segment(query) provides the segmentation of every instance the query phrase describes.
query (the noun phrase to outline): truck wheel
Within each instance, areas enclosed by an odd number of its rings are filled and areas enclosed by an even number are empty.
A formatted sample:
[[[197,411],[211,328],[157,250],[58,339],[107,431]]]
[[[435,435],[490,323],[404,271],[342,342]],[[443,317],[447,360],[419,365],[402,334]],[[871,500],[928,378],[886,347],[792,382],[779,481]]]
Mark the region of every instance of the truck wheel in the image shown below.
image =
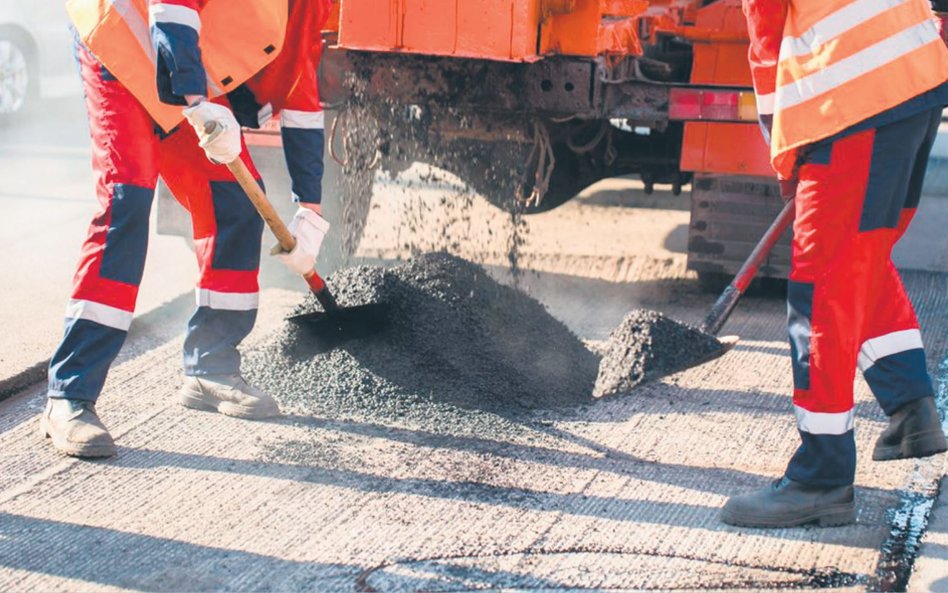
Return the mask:
[[[562,145],[554,145],[555,166],[551,175],[548,189],[538,205],[534,203],[524,204],[528,197],[519,180],[507,180],[502,183],[491,183],[484,176],[473,173],[467,176],[466,181],[491,204],[506,212],[516,212],[528,215],[538,214],[550,211],[564,204],[576,196],[585,188],[600,180],[602,176],[600,172],[584,167],[581,156],[574,153]],[[507,147],[500,145],[484,148],[493,151],[491,162],[507,163],[512,162],[524,162],[528,148],[519,144]],[[529,175],[523,175],[531,182],[535,171],[530,171]]]
[[[725,276],[736,274],[753,249],[784,205],[779,192],[779,188],[774,180],[760,177],[696,174],[692,186],[692,204],[688,243],[688,268],[698,272],[701,286],[716,289],[718,284],[712,277],[718,273]],[[788,232],[775,247],[758,272],[758,278],[786,278],[789,272],[791,251],[790,241],[792,232]]]
[[[702,292],[712,294],[720,294],[729,284],[733,278],[733,276],[720,272],[698,271],[697,278],[699,287]]]

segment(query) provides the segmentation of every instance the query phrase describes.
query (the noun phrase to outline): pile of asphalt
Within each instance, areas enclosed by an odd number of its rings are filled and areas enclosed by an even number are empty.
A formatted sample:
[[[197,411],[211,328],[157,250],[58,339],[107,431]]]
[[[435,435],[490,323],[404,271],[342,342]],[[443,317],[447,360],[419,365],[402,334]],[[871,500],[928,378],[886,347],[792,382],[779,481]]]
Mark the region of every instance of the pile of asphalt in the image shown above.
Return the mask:
[[[717,339],[652,311],[637,310],[630,313],[594,353],[562,323],[551,316],[542,304],[519,290],[497,283],[483,268],[446,253],[425,254],[391,268],[360,266],[337,271],[328,281],[342,307],[384,302],[388,307],[388,324],[377,333],[344,343],[327,352],[308,326],[287,321],[264,347],[250,354],[243,367],[248,380],[278,397],[285,412],[361,421],[396,422],[440,431],[454,422],[468,431],[497,429],[497,418],[515,422],[536,411],[563,410],[594,402],[594,397],[629,392],[642,381],[681,369],[722,349]],[[320,311],[319,304],[308,295],[293,314]]]
[[[672,320],[657,312],[638,309],[630,312],[613,331],[601,351],[603,355],[593,394],[596,398],[628,392],[644,381],[686,368],[722,350],[723,346],[716,338],[696,328]]]
[[[248,380],[278,397],[286,411],[332,417],[383,420],[399,419],[414,424],[428,424],[433,415],[443,422],[453,416],[469,422],[468,411],[486,412],[508,418],[527,411],[548,410],[590,402],[600,360],[567,327],[551,316],[541,304],[521,291],[497,283],[481,267],[445,253],[423,255],[391,268],[361,266],[341,270],[328,279],[341,307],[383,302],[389,306],[389,324],[378,334],[343,344],[323,354],[307,328],[288,321],[264,347],[250,355],[243,366]],[[294,313],[318,311],[320,306],[309,296]]]

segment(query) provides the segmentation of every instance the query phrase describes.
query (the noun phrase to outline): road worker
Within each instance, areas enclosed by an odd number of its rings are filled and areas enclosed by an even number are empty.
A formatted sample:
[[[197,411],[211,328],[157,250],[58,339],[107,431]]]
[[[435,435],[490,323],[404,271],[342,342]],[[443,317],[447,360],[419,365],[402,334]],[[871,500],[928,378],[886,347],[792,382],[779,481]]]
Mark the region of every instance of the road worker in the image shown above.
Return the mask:
[[[788,316],[794,387],[793,404],[802,443],[790,460],[784,476],[760,491],[731,498],[722,509],[724,523],[754,527],[786,527],[810,523],[840,525],[855,521],[854,484],[856,462],[853,383],[857,366],[890,421],[874,446],[874,461],[930,456],[948,449],[938,416],[918,321],[890,255],[895,244],[908,227],[919,202],[926,165],[948,97],[948,53],[928,0],[743,0],[751,40],[749,55],[762,125],[770,143],[772,164],[788,196],[794,194],[796,212],[788,293]]]
[[[183,355],[185,381],[178,398],[182,405],[252,420],[280,414],[276,400],[241,379],[238,346],[254,325],[258,303],[258,274],[263,226],[262,220],[224,164],[240,157],[259,180],[241,137],[241,126],[258,127],[273,115],[279,116],[294,199],[300,206],[290,226],[299,244],[293,252],[278,256],[296,274],[311,270],[329,225],[320,215],[324,123],[315,75],[321,51],[320,28],[327,18],[330,0],[121,0],[105,3],[94,0],[68,0],[67,7],[77,34],[77,54],[89,117],[98,208],[83,246],[66,315],[65,334],[49,365],[48,403],[41,421],[43,434],[64,454],[81,457],[114,456],[116,445],[94,409],[109,368],[122,346],[131,322],[147,250],[149,215],[158,174],[191,215],[199,273],[196,310],[188,323]]]

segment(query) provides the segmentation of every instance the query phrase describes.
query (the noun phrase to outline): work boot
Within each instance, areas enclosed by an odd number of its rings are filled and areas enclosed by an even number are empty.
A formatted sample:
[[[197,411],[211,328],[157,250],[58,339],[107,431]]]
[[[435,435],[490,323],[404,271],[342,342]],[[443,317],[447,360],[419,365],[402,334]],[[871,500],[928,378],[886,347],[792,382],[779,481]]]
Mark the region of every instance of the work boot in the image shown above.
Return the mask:
[[[51,438],[54,447],[69,456],[88,458],[109,457],[116,455],[116,447],[110,434],[98,417],[93,402],[56,398],[49,398],[40,423],[42,435],[46,438]]]
[[[942,428],[937,408],[932,396],[903,405],[891,416],[889,425],[878,438],[873,453],[873,460],[889,460],[926,457],[948,450],[948,444]]]
[[[855,522],[854,490],[851,485],[827,488],[810,487],[783,477],[764,489],[751,493],[730,498],[724,506],[720,517],[723,522],[732,525],[763,528],[775,528],[799,526],[815,522],[820,526],[837,526]]]
[[[179,394],[179,402],[186,407],[200,410],[217,411],[226,415],[246,419],[261,419],[280,415],[278,404],[271,396],[250,385],[239,374],[225,375],[187,376]]]

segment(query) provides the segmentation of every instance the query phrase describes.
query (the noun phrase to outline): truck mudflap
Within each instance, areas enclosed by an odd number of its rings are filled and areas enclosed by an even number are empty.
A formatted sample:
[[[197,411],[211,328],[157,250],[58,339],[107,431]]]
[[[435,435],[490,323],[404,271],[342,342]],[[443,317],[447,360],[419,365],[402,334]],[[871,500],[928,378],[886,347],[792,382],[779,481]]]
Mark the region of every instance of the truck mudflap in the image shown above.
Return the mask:
[[[761,237],[780,212],[784,204],[777,184],[772,178],[760,177],[695,174],[692,189],[692,203],[688,242],[688,268],[695,271],[713,287],[714,280],[722,280],[736,273]],[[792,232],[788,230],[760,268],[759,277],[786,278],[790,270]]]

